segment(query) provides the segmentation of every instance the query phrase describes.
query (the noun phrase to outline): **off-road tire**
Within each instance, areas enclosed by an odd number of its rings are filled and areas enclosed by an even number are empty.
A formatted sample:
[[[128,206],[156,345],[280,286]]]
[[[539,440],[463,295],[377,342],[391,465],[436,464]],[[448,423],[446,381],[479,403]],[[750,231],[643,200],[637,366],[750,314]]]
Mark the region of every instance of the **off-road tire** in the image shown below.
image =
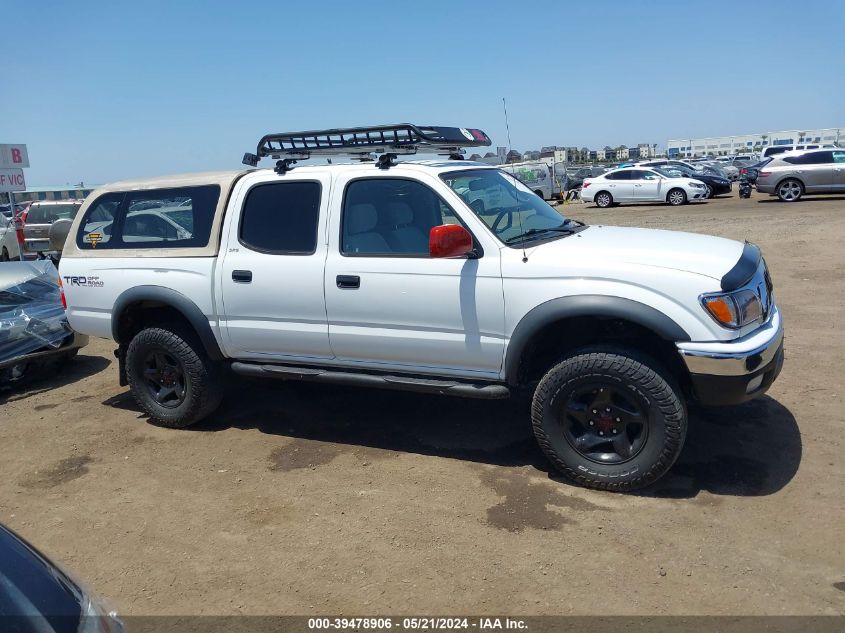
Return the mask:
[[[221,369],[218,364],[209,359],[202,346],[192,334],[174,326],[164,326],[142,329],[131,341],[126,351],[126,370],[129,386],[138,404],[154,423],[171,428],[185,428],[200,421],[216,409],[222,400]],[[160,350],[180,363],[185,384],[185,394],[180,404],[173,408],[164,407],[155,400],[144,379],[145,357],[154,350]]]
[[[680,455],[687,433],[687,415],[683,396],[668,374],[656,361],[624,349],[593,349],[580,350],[565,358],[547,372],[538,385],[532,401],[532,427],[539,446],[558,471],[575,483],[590,488],[614,491],[630,491],[648,486],[665,474]],[[559,414],[570,396],[585,384],[606,383],[634,398],[642,398],[647,416],[647,434],[641,449],[630,459],[617,464],[598,463],[581,454],[567,439]]]

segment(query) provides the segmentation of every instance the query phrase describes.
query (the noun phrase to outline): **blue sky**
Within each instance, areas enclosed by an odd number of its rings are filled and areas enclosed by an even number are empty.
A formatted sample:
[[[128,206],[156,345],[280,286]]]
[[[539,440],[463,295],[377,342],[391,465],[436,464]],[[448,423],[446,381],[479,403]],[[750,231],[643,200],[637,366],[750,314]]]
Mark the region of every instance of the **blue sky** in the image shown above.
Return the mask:
[[[845,49],[842,45],[845,3],[838,0],[710,2],[659,1],[559,2],[552,0],[383,2],[183,1],[111,2],[2,0],[3,36],[14,35],[13,45],[4,47],[0,142],[28,144],[31,164],[26,180],[32,186],[79,182],[91,183],[177,172],[236,167],[265,132],[398,122],[481,127],[497,145],[507,145],[501,98],[507,98],[513,147],[522,150],[553,144],[599,147],[643,142],[664,144],[670,138],[845,125]]]

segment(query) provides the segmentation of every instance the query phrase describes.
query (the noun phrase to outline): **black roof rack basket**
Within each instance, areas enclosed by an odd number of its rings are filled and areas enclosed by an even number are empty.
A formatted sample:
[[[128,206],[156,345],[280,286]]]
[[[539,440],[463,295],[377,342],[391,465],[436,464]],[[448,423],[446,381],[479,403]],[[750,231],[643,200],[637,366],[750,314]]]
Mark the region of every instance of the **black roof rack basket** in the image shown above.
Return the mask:
[[[243,163],[255,167],[260,159],[268,156],[278,159],[306,159],[312,156],[353,155],[366,160],[371,153],[414,154],[417,150],[456,155],[460,154],[463,147],[491,146],[491,139],[480,129],[433,126],[421,126],[405,123],[392,125],[308,131],[265,135],[259,142],[256,154],[245,154]]]

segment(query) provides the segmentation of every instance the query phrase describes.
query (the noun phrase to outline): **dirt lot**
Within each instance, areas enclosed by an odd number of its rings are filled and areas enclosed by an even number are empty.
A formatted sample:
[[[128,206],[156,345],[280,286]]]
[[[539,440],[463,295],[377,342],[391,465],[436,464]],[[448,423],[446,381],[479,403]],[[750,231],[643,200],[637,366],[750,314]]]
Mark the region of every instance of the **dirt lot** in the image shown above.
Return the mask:
[[[787,328],[787,357],[783,373],[767,397],[739,407],[691,412],[691,430],[680,463],[650,491],[628,495],[593,492],[570,486],[552,474],[529,433],[527,403],[474,401],[376,391],[232,381],[224,408],[198,429],[175,431],[150,425],[118,382],[111,341],[96,340],[63,372],[41,377],[0,396],[0,520],[73,569],[126,614],[450,614],[461,613],[570,614],[845,614],[845,541],[843,535],[845,344],[845,197],[820,199],[785,205],[761,196],[742,201],[735,196],[683,208],[628,206],[603,211],[578,204],[560,208],[589,223],[657,227],[715,234],[760,244],[769,263]]]

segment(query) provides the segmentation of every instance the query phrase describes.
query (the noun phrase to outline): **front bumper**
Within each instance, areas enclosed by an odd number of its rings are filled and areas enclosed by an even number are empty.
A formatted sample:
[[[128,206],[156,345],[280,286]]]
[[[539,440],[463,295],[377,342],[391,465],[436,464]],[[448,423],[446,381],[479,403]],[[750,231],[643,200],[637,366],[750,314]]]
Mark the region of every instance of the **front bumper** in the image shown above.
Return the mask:
[[[783,327],[780,314],[775,306],[768,322],[750,334],[734,341],[703,343],[677,343],[679,352],[689,372],[696,400],[705,405],[721,405],[741,403],[764,394],[780,373],[783,363]]]

